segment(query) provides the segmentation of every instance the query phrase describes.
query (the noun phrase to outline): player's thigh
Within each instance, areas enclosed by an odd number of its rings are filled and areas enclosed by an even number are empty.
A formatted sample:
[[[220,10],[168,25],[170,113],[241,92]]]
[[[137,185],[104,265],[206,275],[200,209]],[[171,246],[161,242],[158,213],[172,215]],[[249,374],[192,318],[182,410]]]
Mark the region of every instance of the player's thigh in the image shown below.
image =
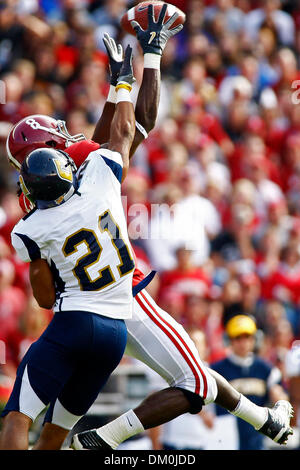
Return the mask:
[[[64,386],[56,400],[52,402],[46,414],[45,422],[50,422],[60,426],[66,429],[71,429],[76,423],[89,409],[95,400],[111,374],[118,365],[123,355],[125,349],[127,338],[127,330],[124,320],[116,320],[96,315],[93,318],[94,329],[93,332],[93,339],[84,358],[78,365]]]
[[[84,360],[77,367],[63,388],[59,396],[59,400],[66,405],[69,411],[79,415],[85,413],[93,403],[110,376],[117,366],[122,358],[125,349],[127,338],[127,330],[124,320],[116,320],[95,315],[93,319],[94,323],[94,339]]]
[[[17,371],[17,376],[11,396],[4,410],[4,416],[9,411],[20,411],[34,419],[49,403],[57,397],[65,384],[71,376],[79,363],[82,359],[93,338],[93,330],[92,315],[85,312],[64,311],[56,313],[46,329],[37,341],[33,343],[25,355]]]
[[[142,361],[167,381],[170,386],[175,386],[184,388],[203,397],[206,403],[214,400],[216,395],[216,386],[215,381],[201,360],[198,352],[194,343],[181,325],[177,322],[166,312],[161,309],[147,293],[143,290],[134,298],[133,315],[132,319],[126,321],[128,336],[126,354],[130,355]]]
[[[74,365],[70,359],[61,350],[56,344],[48,341],[41,337],[36,342],[32,344],[18,367],[16,380],[10,397],[2,415],[6,415],[10,411],[18,411],[28,416],[33,420],[37,417],[40,412],[58,395],[64,384],[72,374]]]

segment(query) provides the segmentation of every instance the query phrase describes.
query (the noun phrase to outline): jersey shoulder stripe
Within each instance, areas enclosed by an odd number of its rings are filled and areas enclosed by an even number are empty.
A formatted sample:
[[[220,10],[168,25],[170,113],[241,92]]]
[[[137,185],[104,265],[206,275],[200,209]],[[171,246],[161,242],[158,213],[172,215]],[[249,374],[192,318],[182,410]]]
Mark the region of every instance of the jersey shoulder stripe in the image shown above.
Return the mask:
[[[116,162],[105,157],[101,155],[104,161],[109,167],[111,169],[113,173],[120,183],[121,183],[122,179],[122,174],[123,170],[120,164],[116,163]]]
[[[97,174],[99,177],[99,170],[101,173],[101,165],[105,167],[109,167],[111,172],[112,172],[120,184],[122,180],[123,162],[122,157],[120,153],[107,149],[101,148],[90,153],[87,160],[85,160],[78,170],[77,175],[78,180],[79,179],[80,183],[84,181],[86,174],[90,178],[94,179]],[[89,164],[93,164],[91,169]]]
[[[28,236],[27,235],[15,232],[15,235],[19,237],[21,239],[25,246],[28,252],[29,257],[31,261],[34,261],[41,258],[41,252],[39,247],[35,241],[33,240]]]
[[[123,167],[123,161],[122,157],[120,153],[106,148],[100,148],[96,153],[101,156],[113,161],[117,163],[122,167]]]
[[[96,153],[101,156],[103,160],[109,167],[120,183],[121,183],[122,179],[123,163],[122,157],[120,153],[110,150],[111,149],[100,148]]]

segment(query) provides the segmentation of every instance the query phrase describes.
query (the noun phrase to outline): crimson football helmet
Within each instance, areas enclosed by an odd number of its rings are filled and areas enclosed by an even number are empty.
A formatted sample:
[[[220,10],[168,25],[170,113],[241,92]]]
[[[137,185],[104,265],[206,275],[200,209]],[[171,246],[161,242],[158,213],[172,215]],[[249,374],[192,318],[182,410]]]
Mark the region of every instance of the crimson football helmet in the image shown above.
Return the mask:
[[[31,152],[39,148],[51,147],[57,150],[64,150],[72,144],[86,139],[83,134],[79,134],[71,136],[67,130],[65,121],[59,120],[43,115],[32,115],[24,118],[15,125],[10,132],[7,138],[6,145],[7,152],[10,163],[19,171],[26,156]]]

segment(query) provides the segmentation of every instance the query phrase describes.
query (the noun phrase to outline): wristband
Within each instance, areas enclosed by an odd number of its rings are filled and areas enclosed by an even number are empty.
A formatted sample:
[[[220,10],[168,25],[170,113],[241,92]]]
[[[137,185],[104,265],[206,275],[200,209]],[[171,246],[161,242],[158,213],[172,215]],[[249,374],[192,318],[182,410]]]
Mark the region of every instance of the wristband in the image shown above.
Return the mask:
[[[116,103],[117,97],[116,87],[112,85],[110,85],[109,92],[107,98],[107,102]]]
[[[119,87],[117,91],[117,97],[116,104],[118,104],[120,102],[132,102],[129,90],[123,87]]]
[[[153,69],[160,70],[161,55],[150,53],[145,53],[144,56],[144,68],[148,68]]]
[[[124,89],[130,92],[132,90],[132,86],[129,84],[125,82],[119,82],[116,87],[116,91],[118,91],[120,89]]]

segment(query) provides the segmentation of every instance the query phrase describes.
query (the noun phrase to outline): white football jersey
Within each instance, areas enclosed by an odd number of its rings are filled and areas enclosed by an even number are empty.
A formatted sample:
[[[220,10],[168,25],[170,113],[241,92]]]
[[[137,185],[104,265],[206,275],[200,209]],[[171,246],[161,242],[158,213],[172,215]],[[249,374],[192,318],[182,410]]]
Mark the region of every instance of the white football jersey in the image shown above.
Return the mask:
[[[78,191],[68,200],[59,206],[42,210],[36,209],[19,221],[12,231],[12,243],[19,257],[27,263],[41,257],[47,261],[55,279],[57,295],[54,311],[71,310],[82,310],[96,313],[113,318],[124,319],[130,318],[132,314],[132,280],[134,268],[134,257],[129,241],[126,222],[121,199],[121,181],[123,162],[120,154],[106,149],[99,149],[91,153],[77,172],[77,176],[80,181]]]

